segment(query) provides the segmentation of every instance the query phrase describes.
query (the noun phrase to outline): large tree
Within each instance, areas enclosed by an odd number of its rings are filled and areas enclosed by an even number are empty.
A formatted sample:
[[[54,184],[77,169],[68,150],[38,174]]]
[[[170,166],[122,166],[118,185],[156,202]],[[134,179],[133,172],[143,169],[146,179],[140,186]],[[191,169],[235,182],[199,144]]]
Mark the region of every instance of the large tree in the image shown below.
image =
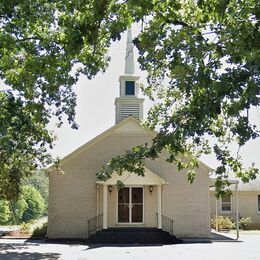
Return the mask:
[[[249,140],[258,136],[258,129],[249,121],[250,107],[259,105],[259,51],[259,6],[256,0],[233,1],[223,0],[194,1],[148,0],[139,1],[129,0],[124,1],[108,0],[33,0],[11,0],[2,2],[0,7],[0,76],[6,86],[0,93],[0,195],[9,199],[17,197],[22,178],[32,173],[39,164],[49,164],[50,160],[47,151],[47,145],[52,146],[53,136],[46,128],[51,116],[56,116],[61,124],[66,114],[73,128],[78,127],[74,121],[76,98],[73,87],[82,73],[90,79],[108,66],[109,58],[106,54],[112,41],[120,39],[120,35],[134,22],[140,22],[143,28],[134,42],[140,53],[139,62],[141,66],[148,74],[148,85],[143,91],[151,98],[157,100],[157,104],[149,113],[148,126],[157,130],[158,134],[151,146],[137,147],[122,157],[115,158],[101,171],[100,178],[107,178],[113,170],[121,171],[126,169],[142,174],[142,166],[146,158],[156,158],[163,148],[169,151],[169,162],[175,162],[180,168],[197,166],[197,159],[201,154],[210,152],[211,147],[204,136],[213,136],[216,141],[212,148],[221,164],[216,171],[222,179],[229,169],[233,170],[245,181],[255,177],[258,170],[254,168],[244,170],[239,157],[232,157],[227,145],[234,140],[240,147]],[[191,180],[194,172],[189,171]],[[181,160],[182,156],[190,159]]]
[[[105,70],[109,59],[106,54],[112,40],[116,40],[132,21],[130,14],[126,9],[126,5],[112,1],[100,0],[96,1],[38,0],[12,0],[0,2],[0,76],[4,84],[0,93],[0,196],[9,199],[16,199],[21,189],[21,182],[23,178],[33,173],[39,165],[48,165],[51,161],[48,151],[54,140],[53,134],[46,129],[51,117],[56,115],[59,126],[63,121],[65,115],[73,128],[77,128],[74,118],[75,114],[76,97],[73,88],[81,74],[86,75],[89,79],[95,76],[97,72]]]

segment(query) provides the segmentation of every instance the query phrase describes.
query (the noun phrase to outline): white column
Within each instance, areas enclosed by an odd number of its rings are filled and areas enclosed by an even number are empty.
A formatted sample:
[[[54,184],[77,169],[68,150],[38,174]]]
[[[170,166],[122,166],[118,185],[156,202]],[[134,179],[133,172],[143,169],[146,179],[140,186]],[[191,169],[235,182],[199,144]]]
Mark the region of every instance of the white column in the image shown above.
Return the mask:
[[[99,214],[99,186],[100,185],[96,184],[97,194],[97,200],[96,207],[97,205],[96,214],[96,218],[97,222],[96,220],[97,224],[96,227],[98,230],[99,224],[99,216],[98,218]]]
[[[218,200],[216,197],[216,224],[215,222],[216,226],[216,229],[214,229],[218,232],[219,231],[218,226]]]
[[[162,200],[161,193],[161,185],[157,185],[157,195],[158,199],[157,197],[158,211],[158,229],[162,229],[162,211],[161,198]]]
[[[238,202],[238,182],[235,186],[236,200],[236,232],[237,238],[236,238],[238,241],[239,237],[239,217]]]
[[[107,195],[108,189],[106,184],[104,184],[103,187],[103,229],[107,229]]]

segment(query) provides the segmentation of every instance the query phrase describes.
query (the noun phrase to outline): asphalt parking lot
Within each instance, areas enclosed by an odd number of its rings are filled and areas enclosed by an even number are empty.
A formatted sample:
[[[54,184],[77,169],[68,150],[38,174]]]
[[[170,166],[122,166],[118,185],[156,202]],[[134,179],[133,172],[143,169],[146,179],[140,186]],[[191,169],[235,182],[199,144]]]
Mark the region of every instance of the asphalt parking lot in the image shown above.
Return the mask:
[[[218,241],[210,243],[188,243],[173,245],[156,245],[152,246],[124,245],[121,246],[105,245],[68,244],[52,243],[41,241],[27,241],[23,239],[0,239],[0,259],[3,260],[8,259],[21,260],[19,259],[28,260],[45,259],[94,260],[102,259],[103,260],[126,260],[130,259],[141,260],[145,259],[150,260],[155,259],[166,260],[171,259],[204,260],[228,260],[232,259],[237,260],[260,260],[260,235],[252,234],[245,234],[240,236],[240,241]]]

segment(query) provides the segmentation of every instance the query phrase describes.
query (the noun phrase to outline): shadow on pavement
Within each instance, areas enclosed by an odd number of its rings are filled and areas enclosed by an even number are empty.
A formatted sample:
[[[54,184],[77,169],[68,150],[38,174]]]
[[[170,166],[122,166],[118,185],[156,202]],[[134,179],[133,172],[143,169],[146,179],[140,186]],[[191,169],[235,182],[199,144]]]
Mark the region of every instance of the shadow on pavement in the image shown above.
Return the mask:
[[[164,244],[157,244],[159,243],[154,244],[150,243],[151,244],[140,244],[136,243],[128,244],[126,243],[122,244],[116,243],[112,244],[106,243],[107,244],[91,243],[87,243],[88,248],[86,250],[98,248],[105,247],[160,247],[164,246]],[[170,244],[165,244],[165,245],[169,245]],[[176,244],[171,244],[174,245],[178,245]]]
[[[59,259],[60,254],[54,253],[41,253],[31,252],[33,253],[27,252],[3,252],[5,253],[0,253],[0,259],[3,260],[26,260],[35,260],[52,259]]]
[[[27,244],[21,243],[0,243],[0,259],[3,260],[13,260],[11,259],[18,260],[31,260],[50,259],[59,259],[60,254],[54,253],[47,253],[29,252],[25,252],[29,247],[34,246],[38,247],[40,243],[25,243]]]
[[[58,244],[65,245],[65,244],[72,247],[73,246],[77,246],[79,245],[86,246],[88,247],[84,250],[87,250],[99,248],[106,247],[146,247],[153,246],[161,247],[165,245],[170,245],[168,244],[156,243],[142,244],[144,243],[94,243],[90,242],[85,239],[47,239],[44,241],[40,243]],[[178,245],[176,244],[170,244],[171,245]],[[29,241],[31,240],[26,240]]]

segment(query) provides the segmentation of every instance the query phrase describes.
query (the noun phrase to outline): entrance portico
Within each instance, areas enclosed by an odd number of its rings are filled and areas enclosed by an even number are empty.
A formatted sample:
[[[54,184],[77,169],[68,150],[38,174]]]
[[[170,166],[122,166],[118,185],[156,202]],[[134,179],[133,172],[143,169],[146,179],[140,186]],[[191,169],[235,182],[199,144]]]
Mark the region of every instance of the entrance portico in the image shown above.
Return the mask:
[[[120,176],[116,173],[113,173],[110,179],[104,182],[98,180],[97,184],[103,186],[103,198],[102,202],[103,220],[103,229],[108,229],[108,214],[113,215],[113,226],[121,226],[130,227],[139,225],[149,227],[151,224],[151,218],[157,214],[156,228],[161,229],[162,227],[162,186],[166,184],[164,180],[145,167],[145,172],[144,176],[139,176],[135,173],[125,172]],[[124,182],[124,188],[119,190],[118,190],[116,185],[118,181]],[[151,212],[153,207],[156,212]],[[109,210],[108,207],[108,201],[109,203]]]

